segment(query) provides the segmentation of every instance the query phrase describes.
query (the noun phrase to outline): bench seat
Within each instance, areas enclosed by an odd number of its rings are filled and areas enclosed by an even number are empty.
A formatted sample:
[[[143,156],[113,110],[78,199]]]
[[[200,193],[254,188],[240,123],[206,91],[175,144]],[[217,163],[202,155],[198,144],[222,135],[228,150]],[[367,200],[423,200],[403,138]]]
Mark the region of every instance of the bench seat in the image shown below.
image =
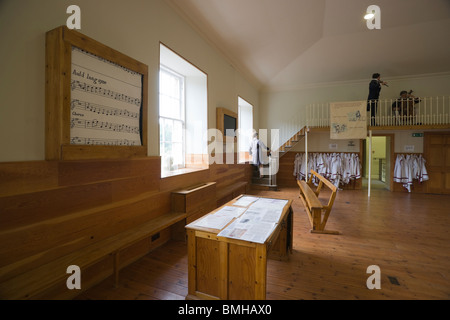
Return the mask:
[[[157,217],[137,227],[129,229],[113,236],[100,241],[57,259],[32,270],[12,278],[0,284],[0,299],[31,299],[45,288],[49,288],[59,283],[64,283],[70,275],[66,273],[67,267],[71,265],[76,265],[81,268],[81,274],[84,269],[100,261],[109,255],[113,255],[113,262],[115,282],[117,286],[119,271],[119,255],[121,251],[134,244],[140,241],[150,237],[167,228],[185,219],[187,213],[171,212]]]

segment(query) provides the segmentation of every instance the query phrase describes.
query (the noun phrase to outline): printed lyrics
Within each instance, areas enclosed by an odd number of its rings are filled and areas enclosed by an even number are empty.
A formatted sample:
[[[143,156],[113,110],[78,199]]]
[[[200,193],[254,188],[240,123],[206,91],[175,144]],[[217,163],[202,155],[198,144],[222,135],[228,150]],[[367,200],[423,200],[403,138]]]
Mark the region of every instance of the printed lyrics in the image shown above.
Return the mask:
[[[72,75],[76,75],[76,76],[84,78],[93,82],[93,84],[107,84],[107,81],[94,77],[88,73],[87,73],[83,71],[77,71],[75,68],[72,73]]]

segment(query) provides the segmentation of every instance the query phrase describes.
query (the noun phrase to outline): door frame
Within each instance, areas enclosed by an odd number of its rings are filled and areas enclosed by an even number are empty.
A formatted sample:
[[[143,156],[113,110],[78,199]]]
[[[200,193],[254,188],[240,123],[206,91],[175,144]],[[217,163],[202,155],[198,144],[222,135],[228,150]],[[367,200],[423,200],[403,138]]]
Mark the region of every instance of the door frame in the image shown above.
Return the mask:
[[[372,133],[372,137],[378,136],[379,137],[390,137],[390,164],[389,162],[390,168],[389,172],[390,170],[389,184],[386,182],[389,186],[389,191],[393,192],[394,187],[394,183],[393,179],[395,162],[394,156],[395,146],[395,133]],[[364,157],[364,172],[366,172],[367,168],[365,168],[365,162],[366,162]],[[366,153],[365,157],[369,156]],[[365,138],[368,139],[369,137]]]

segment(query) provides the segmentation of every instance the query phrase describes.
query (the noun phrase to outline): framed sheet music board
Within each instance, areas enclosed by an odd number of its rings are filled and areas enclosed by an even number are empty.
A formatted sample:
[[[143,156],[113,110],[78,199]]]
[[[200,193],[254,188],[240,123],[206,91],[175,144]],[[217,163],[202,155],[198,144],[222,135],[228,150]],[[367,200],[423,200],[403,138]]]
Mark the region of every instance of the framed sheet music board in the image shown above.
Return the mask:
[[[104,159],[143,157],[147,156],[147,112],[148,90],[148,66],[65,26],[62,26],[46,33],[46,160],[57,160]]]

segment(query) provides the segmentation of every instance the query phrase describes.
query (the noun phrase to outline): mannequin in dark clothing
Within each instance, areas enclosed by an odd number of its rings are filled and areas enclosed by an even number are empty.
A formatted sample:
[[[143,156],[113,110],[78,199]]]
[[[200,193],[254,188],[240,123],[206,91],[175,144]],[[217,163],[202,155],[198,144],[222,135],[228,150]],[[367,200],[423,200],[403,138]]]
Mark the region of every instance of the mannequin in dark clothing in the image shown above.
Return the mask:
[[[413,89],[408,92],[405,90],[400,91],[400,97],[393,102],[392,106],[392,110],[394,117],[396,117],[400,124],[413,124],[415,121],[415,109],[414,105],[421,102],[421,100],[413,95],[412,96]]]
[[[387,85],[387,83],[383,81],[380,80],[380,74],[375,72],[372,76],[372,80],[369,84],[369,93],[367,101],[367,111],[371,112],[370,118],[371,116],[371,125],[375,125],[375,117],[377,112],[378,102],[379,97],[381,89],[381,85]]]

